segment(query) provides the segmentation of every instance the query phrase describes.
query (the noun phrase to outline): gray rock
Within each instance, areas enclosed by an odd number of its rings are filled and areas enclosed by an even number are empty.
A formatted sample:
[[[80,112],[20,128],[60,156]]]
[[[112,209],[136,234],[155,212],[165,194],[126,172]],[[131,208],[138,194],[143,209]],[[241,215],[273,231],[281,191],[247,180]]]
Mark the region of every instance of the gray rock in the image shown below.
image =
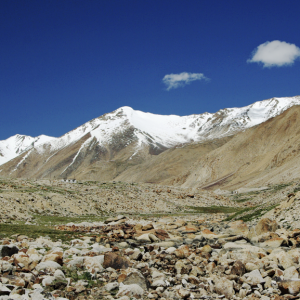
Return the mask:
[[[143,290],[147,290],[149,285],[146,280],[144,276],[139,272],[138,271],[134,271],[128,274],[123,282],[124,285],[138,284]]]

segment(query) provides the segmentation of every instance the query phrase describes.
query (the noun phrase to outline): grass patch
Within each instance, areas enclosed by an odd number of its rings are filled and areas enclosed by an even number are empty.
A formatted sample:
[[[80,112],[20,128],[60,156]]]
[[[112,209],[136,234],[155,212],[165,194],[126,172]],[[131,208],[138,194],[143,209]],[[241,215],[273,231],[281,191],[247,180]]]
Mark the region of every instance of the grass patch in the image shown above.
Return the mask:
[[[38,215],[34,215],[34,222],[38,223],[40,225],[55,225],[66,224],[71,222],[76,223],[87,222],[104,221],[106,218],[101,217],[93,215],[78,216],[74,217],[56,216],[52,216],[44,215],[46,216]]]
[[[251,211],[257,207],[247,207],[249,208],[240,209],[239,211],[232,215],[226,218],[225,221],[232,221],[230,220],[234,219],[240,215],[246,212]]]
[[[265,213],[271,210],[277,206],[279,204],[275,204],[277,205],[270,206],[266,208],[262,208],[257,210],[252,213],[246,215],[241,218],[241,220],[243,220],[245,222],[253,220],[253,219],[262,217]]]
[[[203,207],[188,206],[187,208],[193,210],[194,212],[201,213],[233,213],[237,212],[241,210],[240,208],[232,207],[219,206]]]
[[[241,203],[249,201],[250,201],[254,198],[243,198],[241,199],[233,199],[233,201],[235,201],[237,203]]]
[[[51,240],[56,241],[60,239],[63,241],[69,241],[75,238],[78,238],[83,233],[75,232],[65,232],[53,229],[46,226],[36,225],[13,224],[0,224],[0,238],[11,237],[12,235],[19,234],[28,236],[30,238],[37,238],[41,236],[47,236],[51,238]]]
[[[244,215],[238,218],[238,220],[242,220],[245,222],[253,220],[253,219],[262,217],[265,213],[271,210],[277,206],[280,204],[278,204],[267,207],[259,208],[259,206],[247,208],[245,208],[226,218],[225,221],[230,221],[234,219],[237,219],[238,216],[244,214]]]
[[[286,184],[279,184],[272,186],[273,192],[275,192],[279,190],[283,189],[291,185],[293,183],[288,183]]]

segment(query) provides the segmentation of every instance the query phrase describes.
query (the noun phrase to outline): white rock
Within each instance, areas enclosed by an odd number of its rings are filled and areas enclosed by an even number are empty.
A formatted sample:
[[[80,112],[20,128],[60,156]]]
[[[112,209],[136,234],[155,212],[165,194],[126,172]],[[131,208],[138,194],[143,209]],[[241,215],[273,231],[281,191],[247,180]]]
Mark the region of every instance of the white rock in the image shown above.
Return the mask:
[[[299,274],[295,266],[292,266],[288,268],[284,271],[284,280],[294,279],[298,279],[299,278]]]
[[[45,277],[42,281],[42,285],[45,287],[51,285],[51,284],[55,279],[55,277],[53,276],[49,276]]]
[[[98,271],[99,272],[103,270],[103,266],[102,265],[104,261],[104,255],[99,255],[101,256],[88,257],[90,256],[85,257],[83,263],[84,266],[88,269],[97,269]]]
[[[151,240],[148,233],[146,233],[144,234],[140,235],[142,236],[136,237],[136,240],[143,242],[151,242]]]
[[[118,297],[125,296],[139,298],[143,296],[144,292],[144,290],[137,284],[126,285],[120,284],[120,286],[118,294],[116,296]]]
[[[256,285],[260,283],[264,283],[265,281],[262,276],[259,270],[256,269],[249,273],[244,274],[244,278],[245,277],[247,278],[246,282],[251,285]]]
[[[64,273],[60,270],[59,269],[54,272],[54,276],[56,280],[64,280],[66,279]]]
[[[119,285],[119,283],[117,282],[110,282],[112,283],[108,283],[105,287],[106,290],[109,291],[110,291],[117,288]]]
[[[166,253],[171,254],[176,251],[176,248],[174,247],[168,247],[170,248],[166,249]]]
[[[57,263],[53,261],[45,261],[47,262],[42,262],[37,265],[36,268],[37,271],[48,270],[53,273],[55,272],[55,270],[60,269],[61,269],[61,265],[60,265]]]

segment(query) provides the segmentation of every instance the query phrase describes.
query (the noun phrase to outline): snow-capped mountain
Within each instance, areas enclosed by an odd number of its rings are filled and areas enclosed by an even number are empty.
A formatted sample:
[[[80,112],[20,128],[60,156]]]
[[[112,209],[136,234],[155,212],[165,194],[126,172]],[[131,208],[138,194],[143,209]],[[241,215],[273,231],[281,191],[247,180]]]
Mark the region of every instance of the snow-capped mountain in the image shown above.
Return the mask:
[[[49,144],[52,151],[58,150],[66,146],[79,140],[89,132],[92,136],[84,143],[87,144],[94,139],[101,144],[106,144],[111,143],[115,135],[123,132],[131,128],[133,132],[133,138],[137,143],[137,147],[146,144],[161,145],[167,148],[183,143],[213,139],[229,135],[250,127],[254,126],[280,114],[293,105],[300,105],[300,96],[286,98],[274,98],[257,102],[248,106],[239,108],[230,108],[222,109],[215,113],[210,113],[196,114],[187,116],[167,115],[158,115],[135,110],[129,107],[125,106],[90,121],[58,138],[51,138],[45,139],[45,143]],[[38,149],[42,149],[42,143],[40,143]]]
[[[43,156],[39,168],[43,169],[45,164],[52,162],[51,167],[52,173],[54,157],[57,174],[62,176],[70,170],[75,170],[83,161],[85,156],[89,155],[89,165],[91,166],[101,159],[107,161],[113,161],[117,153],[122,153],[122,160],[130,160],[141,153],[158,154],[169,148],[180,144],[210,140],[234,134],[243,130],[261,123],[280,114],[291,106],[300,105],[300,96],[285,98],[274,98],[257,102],[245,107],[222,109],[215,113],[207,113],[184,116],[169,115],[165,116],[135,110],[125,106],[90,121],[58,138],[43,136],[35,138],[16,135],[4,141],[0,141],[0,165],[21,154],[22,157],[9,172],[14,173],[26,162],[30,160],[30,155]],[[60,153],[64,153],[62,160],[58,159]],[[124,154],[124,148],[129,150]],[[27,151],[26,156],[22,155]]]
[[[41,144],[49,142],[55,138],[44,135],[41,135],[37,137],[33,137],[25,135],[24,135],[17,134],[5,140],[0,141],[0,165],[20,155],[28,150],[29,150]]]

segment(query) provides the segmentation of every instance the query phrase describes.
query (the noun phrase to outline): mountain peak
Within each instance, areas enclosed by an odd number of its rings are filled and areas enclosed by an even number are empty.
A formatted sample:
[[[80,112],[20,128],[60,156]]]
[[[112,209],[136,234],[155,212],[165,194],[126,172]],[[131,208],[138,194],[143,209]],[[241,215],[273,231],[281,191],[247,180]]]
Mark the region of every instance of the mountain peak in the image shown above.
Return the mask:
[[[16,135],[0,142],[0,165],[11,159],[33,148],[34,148],[40,153],[45,153],[45,151],[51,155],[59,150],[74,144],[81,140],[83,143],[77,155],[86,147],[92,143],[96,143],[100,147],[107,148],[122,142],[122,148],[131,145],[136,153],[145,147],[156,148],[155,153],[180,144],[200,141],[204,141],[231,135],[250,127],[257,125],[267,120],[280,114],[285,110],[294,105],[300,105],[300,96],[293,97],[273,98],[267,100],[259,101],[247,106],[239,108],[230,108],[222,109],[215,113],[211,113],[195,114],[187,116],[167,115],[160,115],[139,111],[127,106],[123,106],[112,112],[90,121],[82,125],[58,138],[55,138],[44,135],[33,137],[22,135]]]

